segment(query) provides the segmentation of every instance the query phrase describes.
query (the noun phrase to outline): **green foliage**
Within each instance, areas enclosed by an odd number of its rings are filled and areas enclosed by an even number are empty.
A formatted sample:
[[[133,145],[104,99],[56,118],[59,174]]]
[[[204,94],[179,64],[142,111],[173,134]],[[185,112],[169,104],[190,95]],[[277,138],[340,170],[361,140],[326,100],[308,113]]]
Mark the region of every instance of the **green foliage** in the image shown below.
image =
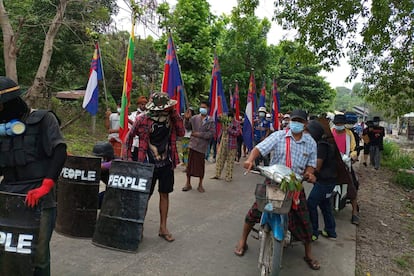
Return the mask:
[[[275,16],[278,22],[286,29],[297,29],[299,34],[299,41],[309,46],[322,61],[325,67],[339,64],[339,59],[344,57],[349,48],[348,53],[352,67],[350,79],[355,78],[361,70],[364,86],[362,96],[385,112],[387,116],[395,117],[410,111],[414,108],[414,84],[412,80],[414,75],[412,41],[414,30],[414,18],[412,14],[414,7],[414,1],[364,1],[358,0],[334,1],[278,0],[275,4]]]
[[[401,169],[411,169],[414,163],[414,157],[406,153],[401,152],[397,144],[391,142],[385,141],[384,144],[382,163],[384,166],[389,168],[396,173],[393,177],[393,181],[397,184],[403,187],[410,189],[414,189],[414,175],[407,173],[403,171],[398,171]]]
[[[351,111],[354,106],[364,106],[364,100],[361,98],[356,94],[355,95],[354,89],[351,90],[345,87],[336,87],[336,95],[334,103],[334,109],[340,111],[344,110],[345,111]]]

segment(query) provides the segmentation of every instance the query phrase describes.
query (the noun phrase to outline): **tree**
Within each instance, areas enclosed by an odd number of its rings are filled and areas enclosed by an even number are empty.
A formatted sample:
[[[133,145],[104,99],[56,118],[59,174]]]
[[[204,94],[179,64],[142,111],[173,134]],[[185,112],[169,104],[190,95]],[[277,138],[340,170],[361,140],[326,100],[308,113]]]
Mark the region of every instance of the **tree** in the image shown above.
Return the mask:
[[[366,99],[387,110],[393,110],[394,116],[401,114],[413,108],[414,88],[414,62],[414,51],[412,46],[414,29],[414,18],[412,14],[414,7],[414,2],[409,0],[395,1],[377,0],[379,1],[347,0],[339,2],[333,1],[279,0],[275,3],[275,17],[285,29],[297,29],[300,42],[309,46],[323,63],[325,67],[338,64],[339,59],[345,56],[347,48],[352,69],[349,79],[355,78],[361,69],[364,86],[363,95],[367,95]]]
[[[37,68],[32,84],[26,95],[29,105],[36,106],[36,99],[40,98],[42,93],[47,87],[47,76],[53,53],[56,47],[55,42],[62,24],[71,31],[71,35],[77,36],[81,44],[84,40],[91,39],[87,35],[79,36],[80,33],[86,34],[87,26],[98,30],[101,26],[102,21],[109,22],[110,18],[109,13],[115,10],[114,0],[96,1],[56,0],[46,2],[41,0],[30,1],[28,0],[8,2],[7,11],[2,0],[0,0],[0,24],[3,35],[3,43],[5,74],[16,81],[18,75],[17,66],[19,63],[17,59],[18,55],[20,60],[20,53],[32,54],[28,59],[22,62],[23,66],[29,67],[27,61],[40,56],[38,61]],[[37,53],[40,49],[41,55],[37,56],[28,50],[32,44],[34,38],[39,40],[32,49]],[[44,47],[37,47],[40,43]]]

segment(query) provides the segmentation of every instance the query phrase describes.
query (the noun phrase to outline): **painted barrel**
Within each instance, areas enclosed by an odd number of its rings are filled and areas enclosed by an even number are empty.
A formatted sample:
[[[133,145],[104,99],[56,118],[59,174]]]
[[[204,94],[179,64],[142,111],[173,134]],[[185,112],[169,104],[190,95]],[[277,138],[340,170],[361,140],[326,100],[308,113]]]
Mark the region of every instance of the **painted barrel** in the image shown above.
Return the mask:
[[[94,231],[97,217],[98,201],[101,166],[101,158],[91,157],[68,156],[62,170],[57,186],[57,217],[55,230],[59,233],[72,237],[87,238],[92,238]]]
[[[25,199],[26,195],[3,192],[0,192],[0,275],[34,275],[34,258],[36,250],[36,246],[38,239],[40,220],[40,207],[30,208],[25,205]]]
[[[146,164],[138,162],[117,161],[113,161],[111,166],[108,184],[105,194],[93,237],[91,242],[95,245],[111,249],[128,252],[136,252],[142,239],[143,225],[146,213],[154,167],[152,164]]]

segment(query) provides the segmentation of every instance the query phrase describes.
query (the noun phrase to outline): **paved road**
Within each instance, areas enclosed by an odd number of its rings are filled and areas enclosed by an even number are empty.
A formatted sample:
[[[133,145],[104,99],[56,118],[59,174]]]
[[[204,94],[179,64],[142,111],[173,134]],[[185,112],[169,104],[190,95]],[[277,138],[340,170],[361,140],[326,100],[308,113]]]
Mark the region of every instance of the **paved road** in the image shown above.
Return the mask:
[[[144,238],[137,253],[127,253],[101,248],[92,244],[90,239],[79,239],[66,237],[54,232],[51,243],[52,261],[52,275],[172,275],[258,275],[257,263],[259,242],[249,236],[249,249],[243,257],[238,257],[233,254],[233,250],[240,235],[245,214],[253,202],[255,184],[262,182],[262,177],[255,175],[243,176],[243,169],[236,163],[233,182],[229,183],[219,180],[210,180],[215,168],[215,164],[207,163],[205,185],[206,193],[202,194],[195,189],[185,193],[180,190],[185,182],[185,175],[180,167],[176,169],[176,188],[170,199],[169,229],[177,240],[171,244],[158,237],[159,216],[158,211],[158,197],[156,193],[151,200],[145,222]],[[282,275],[355,275],[355,250],[356,228],[349,221],[351,214],[349,206],[336,216],[338,237],[337,242],[321,238],[313,244],[314,254],[321,263],[321,271],[312,271],[303,260],[304,250],[300,243],[286,249],[284,254]],[[192,184],[195,188],[197,181],[193,178]]]

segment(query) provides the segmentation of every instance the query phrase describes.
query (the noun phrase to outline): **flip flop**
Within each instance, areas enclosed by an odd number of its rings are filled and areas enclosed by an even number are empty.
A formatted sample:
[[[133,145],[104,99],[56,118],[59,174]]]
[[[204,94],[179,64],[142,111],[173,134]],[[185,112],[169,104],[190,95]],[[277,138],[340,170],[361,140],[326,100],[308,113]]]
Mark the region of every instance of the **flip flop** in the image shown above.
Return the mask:
[[[304,260],[308,265],[311,269],[315,270],[319,270],[320,269],[320,265],[317,260],[312,259],[305,256],[304,259]]]
[[[244,256],[245,252],[248,250],[248,246],[246,243],[245,245],[242,249],[238,249],[236,246],[234,253],[234,254],[240,257]]]
[[[190,186],[191,187],[186,186],[185,185],[182,189],[182,191],[187,192],[185,191],[189,191],[193,188]]]
[[[200,187],[197,188],[197,189],[200,193],[204,193],[205,192],[204,188]]]
[[[173,238],[172,234],[168,233],[169,234],[163,234],[159,233],[159,237],[160,237],[167,241],[168,242],[172,242],[176,239],[174,238]]]

